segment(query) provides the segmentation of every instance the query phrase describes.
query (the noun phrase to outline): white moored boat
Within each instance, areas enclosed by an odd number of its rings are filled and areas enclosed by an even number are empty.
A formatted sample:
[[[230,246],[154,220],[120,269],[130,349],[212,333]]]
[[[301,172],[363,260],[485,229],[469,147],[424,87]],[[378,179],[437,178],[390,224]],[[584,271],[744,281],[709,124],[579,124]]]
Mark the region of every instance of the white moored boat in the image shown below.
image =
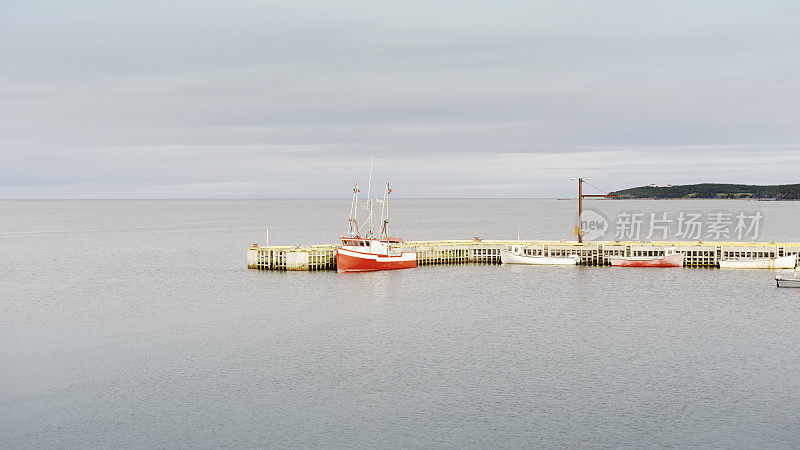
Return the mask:
[[[719,268],[726,268],[751,269],[791,269],[795,268],[797,261],[797,255],[789,255],[784,257],[772,258],[758,258],[754,259],[748,258],[727,258],[719,260]]]
[[[785,278],[781,275],[775,276],[777,287],[787,287],[800,288],[800,281],[797,277],[793,278]]]
[[[580,256],[576,255],[570,255],[566,257],[540,256],[532,255],[526,255],[522,245],[510,245],[505,249],[501,249],[500,255],[502,264],[517,264],[540,265],[577,265],[580,261]]]

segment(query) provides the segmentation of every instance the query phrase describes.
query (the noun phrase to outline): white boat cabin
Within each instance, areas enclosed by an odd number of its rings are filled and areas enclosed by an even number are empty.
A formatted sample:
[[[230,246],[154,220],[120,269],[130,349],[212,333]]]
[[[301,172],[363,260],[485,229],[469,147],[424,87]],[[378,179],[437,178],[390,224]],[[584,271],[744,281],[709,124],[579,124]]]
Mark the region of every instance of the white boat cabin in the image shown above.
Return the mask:
[[[509,252],[515,255],[523,255],[525,254],[524,250],[524,246],[520,245],[508,245],[506,249]]]
[[[398,256],[401,255],[403,239],[392,237],[386,237],[382,239],[368,239],[357,237],[341,237],[342,248],[356,252],[389,256]]]

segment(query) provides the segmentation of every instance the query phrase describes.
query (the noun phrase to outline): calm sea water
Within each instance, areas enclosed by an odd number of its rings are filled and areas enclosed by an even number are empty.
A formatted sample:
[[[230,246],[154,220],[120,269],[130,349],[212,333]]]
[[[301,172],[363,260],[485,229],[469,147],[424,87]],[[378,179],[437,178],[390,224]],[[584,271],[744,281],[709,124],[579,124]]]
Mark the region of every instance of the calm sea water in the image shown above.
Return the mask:
[[[211,447],[222,446],[325,447],[668,446],[797,447],[800,437],[800,290],[774,288],[774,272],[703,269],[655,270],[584,267],[448,266],[362,274],[247,271],[244,251],[270,228],[271,245],[333,242],[346,228],[348,200],[260,200],[256,201],[1,201],[0,215],[0,447]],[[394,233],[408,239],[501,238],[570,239],[575,202],[552,200],[398,200],[394,203]],[[729,201],[605,201],[590,205],[612,217],[619,212],[762,211],[761,240],[800,241],[800,203]]]

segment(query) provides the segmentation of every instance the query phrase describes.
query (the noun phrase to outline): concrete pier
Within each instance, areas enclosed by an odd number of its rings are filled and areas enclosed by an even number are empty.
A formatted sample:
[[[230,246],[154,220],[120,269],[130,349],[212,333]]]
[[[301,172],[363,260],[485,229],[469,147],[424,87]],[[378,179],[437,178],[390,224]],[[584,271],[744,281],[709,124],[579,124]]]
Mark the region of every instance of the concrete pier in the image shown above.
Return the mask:
[[[800,253],[800,243],[726,242],[667,242],[603,241],[579,243],[574,241],[447,240],[443,241],[426,241],[406,242],[402,245],[404,250],[416,249],[418,266],[452,264],[500,264],[500,250],[509,245],[523,245],[527,254],[545,256],[567,256],[573,254],[581,255],[581,265],[609,265],[609,256],[663,256],[664,248],[674,246],[678,252],[685,253],[684,267],[716,267],[720,258],[771,258]],[[249,269],[268,270],[301,270],[306,271],[335,270],[335,244],[328,245],[251,247],[247,252],[247,264]]]

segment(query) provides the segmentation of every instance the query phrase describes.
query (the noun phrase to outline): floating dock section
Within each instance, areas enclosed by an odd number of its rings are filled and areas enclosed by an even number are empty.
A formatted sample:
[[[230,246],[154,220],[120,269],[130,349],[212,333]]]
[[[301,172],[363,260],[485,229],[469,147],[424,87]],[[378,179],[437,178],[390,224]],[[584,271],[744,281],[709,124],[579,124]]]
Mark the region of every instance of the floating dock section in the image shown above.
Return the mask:
[[[580,256],[582,265],[596,266],[609,265],[609,256],[662,256],[666,247],[676,247],[677,251],[685,254],[684,267],[716,267],[720,258],[771,258],[800,253],[800,243],[712,242],[666,242],[604,241],[579,243],[572,241],[510,241],[488,240],[449,240],[445,241],[427,241],[405,242],[403,246],[404,250],[416,250],[418,266],[468,264],[500,264],[500,250],[510,245],[524,245],[526,254],[542,256],[567,256],[575,254]],[[268,270],[294,270],[311,271],[336,269],[335,254],[336,245],[325,245],[252,247],[247,250],[247,264],[249,269]]]

